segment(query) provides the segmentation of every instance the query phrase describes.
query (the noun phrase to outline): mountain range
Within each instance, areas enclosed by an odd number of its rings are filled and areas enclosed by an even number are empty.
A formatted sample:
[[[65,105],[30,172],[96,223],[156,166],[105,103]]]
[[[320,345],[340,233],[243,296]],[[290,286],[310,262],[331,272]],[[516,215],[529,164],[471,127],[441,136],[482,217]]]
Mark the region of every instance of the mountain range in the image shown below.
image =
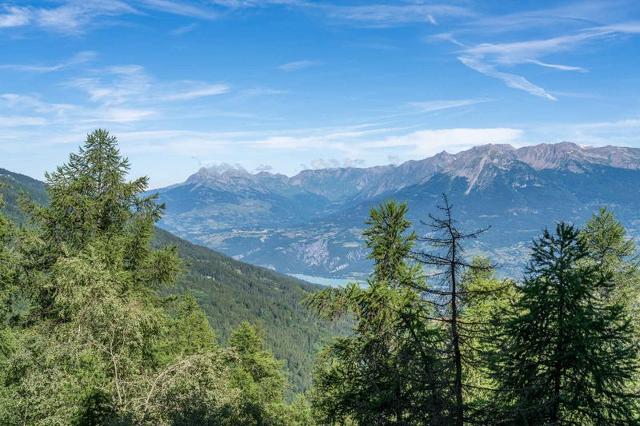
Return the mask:
[[[510,145],[482,145],[454,154],[443,152],[429,158],[392,165],[363,168],[354,167],[305,170],[292,177],[265,172],[255,173],[226,165],[200,169],[183,183],[155,190],[168,208],[160,226],[191,241],[210,247],[247,262],[290,274],[300,274],[312,278],[364,279],[370,269],[361,235],[370,208],[387,199],[408,202],[409,216],[419,234],[428,230],[420,223],[435,211],[443,193],[447,194],[454,206],[454,214],[464,229],[491,227],[470,249],[471,253],[490,255],[508,273],[521,267],[531,239],[544,228],[560,220],[581,224],[602,205],[611,208],[634,236],[640,236],[640,149],[614,146],[590,147],[564,142],[516,148]]]

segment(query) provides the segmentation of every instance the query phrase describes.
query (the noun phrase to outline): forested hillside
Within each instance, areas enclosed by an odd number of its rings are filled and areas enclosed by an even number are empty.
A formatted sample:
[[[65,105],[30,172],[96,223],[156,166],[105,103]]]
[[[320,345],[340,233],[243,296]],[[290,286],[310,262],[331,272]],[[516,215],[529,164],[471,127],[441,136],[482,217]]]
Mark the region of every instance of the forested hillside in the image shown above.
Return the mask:
[[[157,229],[156,246],[175,245],[186,266],[184,271],[178,278],[176,289],[180,292],[188,292],[194,295],[222,340],[226,341],[231,332],[243,321],[249,321],[263,330],[266,344],[278,359],[282,359],[296,391],[309,389],[311,382],[311,372],[315,355],[333,336],[346,333],[349,328],[347,321],[336,324],[318,319],[302,303],[305,298],[318,291],[320,287],[261,268],[240,262],[201,246],[194,245],[167,232]]]
[[[169,245],[176,246],[184,265],[175,285],[163,290],[169,294],[191,293],[198,301],[221,342],[226,342],[233,330],[245,320],[261,328],[267,346],[278,359],[283,360],[293,391],[309,389],[311,382],[311,373],[315,354],[324,343],[334,335],[346,333],[348,327],[346,323],[334,324],[316,319],[302,304],[303,299],[313,292],[318,291],[320,287],[262,268],[243,263],[204,247],[195,245],[157,228],[153,245],[160,247]],[[39,204],[45,204],[47,200],[45,183],[26,176],[0,169],[0,191],[5,201],[4,211],[12,219],[20,223],[26,223],[26,215],[18,205],[21,194]]]
[[[27,176],[13,172],[0,168],[0,193],[5,201],[4,211],[9,218],[23,224],[26,218],[19,206],[19,200],[20,194],[24,194],[29,198],[38,203],[42,204],[46,203],[47,197],[45,186],[42,182]]]

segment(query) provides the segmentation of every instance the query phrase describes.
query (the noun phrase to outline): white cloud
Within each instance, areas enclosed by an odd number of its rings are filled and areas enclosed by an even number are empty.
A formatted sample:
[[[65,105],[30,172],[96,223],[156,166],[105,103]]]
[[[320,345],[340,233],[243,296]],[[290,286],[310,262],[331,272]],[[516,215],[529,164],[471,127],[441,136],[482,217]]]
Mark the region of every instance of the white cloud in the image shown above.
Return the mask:
[[[529,60],[528,62],[539,66],[558,70],[563,71],[567,71],[588,72],[585,68],[574,66],[565,65],[559,64],[553,64],[544,62],[537,60]]]
[[[600,38],[615,33],[610,29],[595,28],[588,30],[582,31],[576,34],[548,38],[506,43],[483,43],[464,49],[465,55],[481,58],[490,57],[493,62],[504,65],[512,65],[530,62],[549,54],[572,50],[582,43],[596,38]]]
[[[490,101],[487,99],[459,99],[455,100],[438,100],[418,102],[412,102],[408,104],[420,112],[426,113],[449,109],[456,108],[464,107],[486,102]]]
[[[67,82],[67,86],[78,89],[84,92],[89,96],[89,100],[106,104],[120,104],[131,101],[138,101],[152,89],[152,80],[146,73],[143,67],[135,65],[118,66],[96,71],[88,76],[75,78]]]
[[[320,64],[316,61],[306,60],[301,60],[297,61],[285,63],[278,66],[278,69],[285,72],[290,72],[299,70],[311,67]]]
[[[194,31],[198,26],[198,24],[194,23],[178,27],[170,31],[170,34],[175,36],[179,36]]]
[[[38,2],[26,7],[4,6],[5,13],[0,14],[0,28],[23,27],[29,25],[46,30],[58,33],[71,35],[80,34],[95,28],[95,21],[101,18],[105,18],[126,15],[141,15],[148,11],[153,11],[208,20],[215,19],[219,15],[213,8],[199,2],[163,0],[63,0],[60,5],[49,7],[44,7]]]
[[[633,15],[621,13],[631,7],[629,1],[619,0],[613,4],[609,2],[581,2],[558,7],[493,16],[475,16],[468,20],[454,23],[452,30],[428,37],[429,41],[448,41],[458,48],[456,53],[460,62],[471,69],[487,76],[501,80],[509,87],[525,91],[533,95],[551,100],[556,99],[548,90],[513,71],[505,71],[503,67],[513,68],[519,65],[531,64],[550,69],[567,72],[587,72],[585,67],[546,61],[546,57],[574,52],[588,43],[605,42],[620,38],[625,35],[640,34],[640,21],[623,21]],[[503,39],[511,35],[517,41],[483,42],[463,42],[459,40],[496,36],[498,33]],[[534,38],[522,39],[525,29],[534,34],[545,34]],[[614,23],[594,25],[593,22],[605,22],[608,20]]]
[[[168,102],[174,102],[187,101],[230,93],[230,88],[227,84],[185,80],[170,82],[158,81],[148,74],[142,66],[136,65],[122,65],[94,71],[93,75],[73,79],[67,82],[68,86],[78,89],[86,93],[91,101],[108,105],[116,105],[129,104],[138,105],[142,103],[151,104],[162,104]]]
[[[510,66],[522,64],[531,64],[563,71],[577,71],[582,72],[587,71],[581,67],[543,62],[540,58],[555,53],[573,50],[580,44],[593,39],[609,36],[616,33],[610,29],[595,28],[583,31],[576,34],[549,38],[507,43],[484,43],[462,48],[462,54],[458,58],[464,65],[487,76],[501,80],[509,87],[525,91],[533,95],[551,100],[557,99],[545,89],[533,83],[523,76],[516,74],[499,70],[497,66]]]
[[[218,17],[218,13],[211,9],[200,5],[183,1],[157,0],[139,0],[142,6],[166,13],[190,17],[205,19],[214,19]]]
[[[527,138],[531,140],[547,142],[562,141],[572,141],[580,144],[600,146],[608,145],[619,146],[638,146],[638,135],[640,131],[640,117],[636,116],[633,116],[617,120],[586,122],[569,122],[544,124],[543,123],[527,130]]]
[[[21,109],[26,111],[50,114],[59,117],[77,108],[74,105],[66,103],[52,103],[46,102],[35,96],[12,93],[5,93],[0,95],[0,106],[5,106],[14,111]]]
[[[346,6],[342,6],[327,4],[316,4],[315,7],[333,19],[344,21],[351,21],[358,22],[362,24],[377,27],[389,27],[417,23],[427,23],[433,25],[437,25],[437,18],[454,17],[467,17],[475,15],[470,9],[454,5],[440,4],[408,3],[404,4],[377,4]]]
[[[435,154],[443,150],[454,152],[477,145],[491,143],[501,144],[516,143],[521,139],[524,133],[522,129],[506,128],[452,128],[448,129],[422,130],[402,135],[390,136],[383,139],[362,144],[363,148],[374,148],[378,149],[399,148],[409,149],[411,153],[419,158]]]
[[[8,64],[0,65],[0,69],[12,70],[22,72],[47,73],[59,71],[77,65],[83,64],[93,60],[98,55],[92,51],[82,51],[65,61],[56,64],[48,65],[37,65],[15,64]]]
[[[137,13],[136,9],[122,1],[116,0],[87,0],[83,1],[75,0],[71,0],[58,7],[48,9],[46,8],[32,9],[32,14],[34,22],[42,28],[61,33],[81,33],[91,28],[91,24],[94,19],[105,16],[114,16]]]
[[[4,6],[4,11],[7,13],[0,14],[0,28],[8,28],[19,27],[27,25],[30,21],[31,17],[28,9],[12,6]]]
[[[111,108],[101,111],[96,111],[95,117],[87,121],[96,122],[126,123],[141,121],[156,115],[156,111],[128,108]]]
[[[177,101],[190,100],[198,98],[214,96],[225,94],[230,91],[230,87],[225,84],[211,84],[187,82],[188,87],[183,90],[178,90],[172,93],[162,96],[161,99],[169,101]]]
[[[217,5],[233,9],[253,8],[258,7],[262,7],[272,5],[306,6],[311,5],[304,0],[209,0],[213,3]]]
[[[472,69],[485,75],[502,80],[507,86],[516,89],[523,90],[533,95],[555,101],[557,99],[543,88],[532,83],[524,77],[515,74],[498,71],[493,66],[480,61],[472,57],[462,56],[458,58],[463,64]]]
[[[277,89],[265,87],[255,87],[253,88],[246,89],[241,92],[241,96],[251,97],[262,96],[266,96],[281,95],[290,93],[286,90]]]
[[[45,118],[41,117],[27,116],[0,116],[0,128],[24,127],[27,126],[42,126],[47,124],[48,122]]]

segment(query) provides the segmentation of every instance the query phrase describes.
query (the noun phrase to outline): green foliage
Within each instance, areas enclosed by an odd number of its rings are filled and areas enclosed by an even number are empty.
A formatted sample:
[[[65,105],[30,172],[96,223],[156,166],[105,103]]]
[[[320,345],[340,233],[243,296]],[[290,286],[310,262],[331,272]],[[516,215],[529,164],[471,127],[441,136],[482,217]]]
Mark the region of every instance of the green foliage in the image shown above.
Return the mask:
[[[375,267],[366,287],[357,285],[322,290],[261,268],[249,266],[181,240],[154,228],[163,208],[145,195],[146,179],[127,181],[129,163],[119,155],[116,139],[101,129],[89,135],[83,148],[47,178],[48,197],[38,192],[38,185],[21,176],[0,171],[0,193],[7,195],[9,217],[27,223],[16,211],[18,187],[32,193],[31,202],[22,196],[30,222],[25,228],[0,214],[0,423],[39,425],[237,425],[390,424],[414,425],[483,424],[638,424],[640,276],[635,245],[609,210],[601,209],[582,230],[563,223],[534,242],[528,274],[522,284],[497,278],[489,259],[464,260],[462,240],[478,235],[459,232],[446,202],[444,218],[431,217],[431,233],[419,239],[410,229],[406,205],[389,202],[371,211],[364,236]],[[314,370],[314,386],[309,395],[291,395],[290,380],[296,391],[309,387],[308,375],[313,355],[329,336],[341,333],[320,351]],[[433,268],[443,279],[438,288],[428,285],[417,260]],[[412,246],[416,240],[429,243],[432,251],[415,253]],[[306,297],[307,304],[327,322],[318,322],[299,301]],[[217,325],[218,337],[209,324]]]
[[[462,277],[461,286],[461,304],[463,308],[460,314],[460,323],[463,328],[466,339],[461,347],[462,357],[465,361],[463,365],[463,374],[468,418],[473,419],[478,423],[489,424],[496,418],[493,409],[496,390],[500,385],[492,376],[489,366],[491,357],[499,351],[499,338],[503,332],[503,312],[513,310],[514,304],[518,302],[519,293],[514,281],[501,279],[497,277],[488,258],[477,257],[472,260],[471,267]]]
[[[319,291],[321,287],[284,276],[269,270],[240,262],[206,248],[189,243],[161,230],[156,230],[155,246],[175,245],[185,265],[174,287],[164,290],[163,294],[192,294],[204,311],[210,323],[215,329],[221,342],[226,342],[235,328],[245,321],[255,324],[264,331],[265,344],[278,359],[284,360],[288,380],[292,386],[287,395],[288,400],[293,392],[302,392],[311,388],[311,377],[315,355],[333,336],[346,334],[350,328],[349,321],[343,320],[335,323],[319,320],[303,305],[302,300]]]
[[[612,299],[619,302],[632,310],[632,315],[636,316],[640,307],[640,268],[637,255],[635,242],[626,235],[626,231],[610,210],[602,208],[591,219],[580,233],[581,240],[589,253],[588,258],[601,273],[603,278],[611,281],[601,296],[607,299]]]
[[[444,422],[445,406],[438,381],[439,364],[432,344],[441,330],[420,319],[424,309],[412,287],[415,282],[422,279],[418,269],[407,262],[415,236],[407,231],[410,224],[405,218],[406,206],[390,202],[371,212],[368,229],[364,234],[376,266],[367,287],[361,288],[354,284],[342,289],[329,289],[310,297],[308,303],[322,315],[331,318],[346,314],[352,315],[356,322],[353,336],[338,339],[326,348],[320,357],[315,373],[315,387],[313,395],[313,404],[321,422],[326,423],[354,422],[358,424],[435,424]]]
[[[258,324],[265,332],[265,343],[278,359],[284,360],[288,380],[293,385],[287,392],[287,399],[292,399],[293,393],[308,390],[311,386],[311,374],[315,355],[332,336],[346,334],[350,328],[347,320],[334,323],[317,320],[301,303],[302,299],[322,288],[266,269],[240,262],[206,248],[192,244],[156,227],[151,245],[163,251],[152,251],[153,258],[158,260],[147,268],[147,272],[152,273],[163,267],[168,267],[172,263],[160,259],[162,253],[175,260],[170,247],[175,247],[184,267],[173,286],[158,289],[165,295],[192,294],[203,309],[220,342],[225,343],[233,330],[244,321]],[[4,180],[12,185],[6,187],[7,202],[5,207],[19,223],[26,223],[28,219],[18,206],[19,194],[24,194],[24,200],[30,200],[32,210],[33,204],[41,206],[48,204],[46,186],[41,182],[16,174],[0,170],[0,182]],[[21,244],[33,252],[32,261],[37,262],[45,261],[43,241],[24,235]],[[131,238],[131,242],[138,242],[140,246],[131,251],[138,252],[149,249],[143,239]],[[14,309],[23,313],[24,307],[19,300]],[[30,265],[29,269],[35,269],[37,265]]]
[[[367,288],[351,285],[343,289],[328,289],[311,297],[308,304],[328,319],[350,314],[357,321],[353,336],[337,339],[321,353],[316,368],[312,400],[317,418],[324,424],[636,424],[638,420],[637,388],[638,368],[637,328],[633,328],[632,315],[636,312],[638,279],[634,245],[625,237],[624,230],[608,211],[601,211],[581,232],[562,223],[553,235],[547,232],[534,245],[529,271],[523,285],[496,277],[489,259],[477,258],[466,264],[460,240],[477,235],[457,231],[446,206],[444,219],[432,218],[437,232],[424,238],[435,250],[417,254],[426,265],[439,267],[447,285],[432,289],[421,283],[419,271],[406,260],[412,253],[413,234],[406,235],[410,225],[404,218],[404,209],[392,203],[372,212],[366,236],[376,267]],[[461,370],[453,369],[452,325],[455,321],[459,338]],[[462,406],[452,384],[457,381],[462,386]],[[464,407],[463,417],[457,409]]]
[[[175,247],[151,248],[155,223],[162,209],[150,198],[139,195],[146,189],[146,179],[126,181],[129,165],[117,152],[116,140],[105,131],[99,130],[89,135],[80,153],[71,155],[69,162],[48,176],[49,202],[47,206],[29,205],[33,228],[22,230],[13,238],[5,220],[0,221],[0,256],[11,261],[0,264],[1,292],[4,304],[0,351],[0,418],[7,424],[232,424],[249,412],[244,408],[258,400],[244,424],[268,424],[262,419],[275,419],[269,424],[290,424],[289,407],[284,401],[285,381],[281,364],[262,348],[262,340],[248,334],[246,325],[237,333],[253,345],[237,345],[228,349],[220,348],[204,314],[193,297],[162,297],[157,289],[173,283],[181,268]],[[15,311],[18,299],[28,305],[17,315],[6,315]]]
[[[611,287],[611,274],[586,261],[590,253],[574,227],[561,222],[553,234],[545,230],[541,238],[535,241],[527,278],[521,288],[522,293],[513,316],[506,323],[505,344],[493,368],[502,390],[501,394],[507,406],[505,420],[513,424],[631,424],[636,422],[634,408],[637,402],[630,391],[630,385],[637,371],[637,340],[633,336],[629,318],[624,309],[618,302],[605,300],[599,295]]]
[[[374,274],[377,281],[392,281],[402,275],[406,275],[406,271],[400,270],[408,268],[406,262],[416,237],[415,233],[404,234],[412,224],[405,218],[408,210],[406,203],[400,204],[393,202],[388,202],[380,205],[378,209],[371,209],[369,218],[366,223],[369,227],[363,232],[365,242],[370,251],[369,258],[374,260]]]

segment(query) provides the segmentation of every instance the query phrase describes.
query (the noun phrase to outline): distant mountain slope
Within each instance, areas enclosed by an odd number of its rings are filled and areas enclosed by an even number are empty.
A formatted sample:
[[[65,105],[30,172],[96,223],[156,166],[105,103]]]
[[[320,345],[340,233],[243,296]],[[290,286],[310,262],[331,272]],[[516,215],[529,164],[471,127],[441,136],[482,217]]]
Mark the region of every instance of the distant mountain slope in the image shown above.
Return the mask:
[[[233,229],[239,226],[246,227],[257,227],[270,226],[274,223],[285,225],[310,220],[328,207],[330,201],[322,195],[315,194],[296,186],[290,185],[286,176],[263,173],[253,175],[243,170],[226,167],[225,168],[203,169],[189,178],[186,182],[162,190],[162,200],[167,206],[166,214],[163,223],[165,228],[186,238],[198,242],[198,235],[209,229]]]
[[[301,303],[304,298],[321,287],[265,269],[240,262],[204,247],[195,245],[158,228],[154,245],[176,245],[186,266],[175,287],[167,289],[168,294],[189,291],[196,297],[221,340],[226,340],[232,330],[245,320],[258,325],[264,332],[267,344],[279,359],[284,360],[294,389],[300,391],[309,388],[314,355],[326,340],[347,330],[346,324],[336,325],[322,322],[311,316]],[[41,181],[0,169],[0,182],[6,182],[6,187],[1,190],[6,201],[5,209],[15,220],[24,221],[24,217],[16,204],[18,194],[22,192],[37,202],[45,204],[47,197],[45,185]]]
[[[160,225],[188,239],[221,251],[238,259],[284,272],[329,277],[358,277],[366,274],[370,267],[360,236],[370,208],[388,198],[409,202],[411,219],[419,226],[419,221],[435,210],[440,194],[447,193],[455,204],[457,217],[467,229],[491,225],[492,229],[471,249],[492,255],[509,270],[519,267],[531,238],[543,228],[561,219],[581,224],[600,206],[609,206],[629,228],[632,235],[640,236],[640,149],[620,147],[585,147],[565,142],[515,148],[509,145],[482,145],[454,154],[444,152],[423,160],[411,161],[395,166],[306,170],[291,178],[267,173],[252,174],[238,169],[202,170],[186,182],[198,182],[198,203],[192,203],[186,197],[180,198],[179,206],[171,206],[182,191],[193,191],[189,186],[180,185],[158,191],[162,200],[168,203],[168,214]],[[215,197],[222,184],[231,180],[244,184],[226,186],[225,201]],[[273,200],[282,194],[304,194],[304,198],[289,197],[285,204]],[[181,214],[174,216],[171,209],[179,209]],[[259,211],[260,221],[253,220]]]
[[[24,175],[16,173],[0,168],[0,193],[5,202],[5,213],[14,221],[22,222],[24,218],[18,206],[18,199],[20,194],[23,193],[38,203],[42,203],[46,202],[47,197],[45,185],[40,181]]]

